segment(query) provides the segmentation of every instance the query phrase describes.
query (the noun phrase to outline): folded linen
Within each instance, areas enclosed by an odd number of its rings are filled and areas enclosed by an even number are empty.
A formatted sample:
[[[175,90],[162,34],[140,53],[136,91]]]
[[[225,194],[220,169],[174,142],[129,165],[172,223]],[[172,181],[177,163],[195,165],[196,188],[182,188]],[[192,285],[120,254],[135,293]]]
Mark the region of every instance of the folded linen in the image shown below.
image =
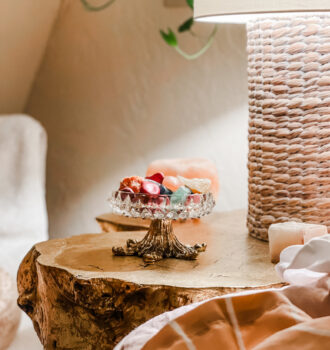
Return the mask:
[[[319,238],[312,239],[303,246],[299,245],[295,245],[285,248],[280,255],[280,262],[275,266],[276,270],[282,279],[290,284],[303,285],[314,283],[326,276],[330,273],[330,235],[326,235]]]

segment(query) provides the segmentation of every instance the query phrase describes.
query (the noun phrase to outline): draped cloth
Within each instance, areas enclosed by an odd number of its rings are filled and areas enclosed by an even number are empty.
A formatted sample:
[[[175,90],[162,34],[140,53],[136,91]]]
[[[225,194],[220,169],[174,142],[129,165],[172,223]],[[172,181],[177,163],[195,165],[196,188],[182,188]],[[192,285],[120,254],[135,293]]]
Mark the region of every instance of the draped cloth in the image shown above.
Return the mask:
[[[199,304],[192,305],[184,310],[177,309],[165,315],[166,322],[163,314],[141,326],[119,344],[116,350],[131,350],[135,349],[152,350],[164,349],[175,350],[211,350],[215,349],[236,350],[263,350],[284,349],[289,350],[330,349],[330,240],[328,235],[318,239],[314,239],[304,246],[292,246],[282,252],[280,262],[275,268],[285,282],[291,283],[288,287],[258,291],[251,291],[218,297]],[[163,325],[155,332],[157,323]],[[142,340],[144,333],[149,337]]]

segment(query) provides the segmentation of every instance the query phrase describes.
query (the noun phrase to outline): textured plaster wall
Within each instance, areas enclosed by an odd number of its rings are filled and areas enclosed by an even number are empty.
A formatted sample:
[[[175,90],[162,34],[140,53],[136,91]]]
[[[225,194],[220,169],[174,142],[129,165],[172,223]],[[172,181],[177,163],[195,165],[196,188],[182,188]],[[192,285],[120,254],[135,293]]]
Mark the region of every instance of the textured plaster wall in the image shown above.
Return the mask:
[[[188,62],[164,44],[159,36],[159,28],[174,27],[190,15],[188,8],[165,8],[162,0],[117,0],[115,4],[104,12],[88,13],[83,10],[79,1],[64,0],[40,70],[27,106],[27,112],[39,119],[46,128],[49,136],[49,145],[47,179],[47,193],[51,238],[98,230],[93,217],[108,210],[105,200],[109,192],[116,187],[121,177],[132,174],[144,174],[149,161],[161,157],[178,157],[198,156],[210,158],[216,162],[220,174],[221,188],[218,207],[223,210],[245,207],[247,199],[247,87],[245,46],[246,42],[245,27],[230,25],[220,26],[215,44],[209,52],[197,61]],[[196,48],[198,43],[188,37],[180,39],[187,50]],[[199,29],[204,33],[213,29],[208,24]]]
[[[55,19],[60,2],[59,0],[1,0],[0,9],[0,113],[5,113],[22,112],[26,103],[37,70],[41,61],[52,26]]]

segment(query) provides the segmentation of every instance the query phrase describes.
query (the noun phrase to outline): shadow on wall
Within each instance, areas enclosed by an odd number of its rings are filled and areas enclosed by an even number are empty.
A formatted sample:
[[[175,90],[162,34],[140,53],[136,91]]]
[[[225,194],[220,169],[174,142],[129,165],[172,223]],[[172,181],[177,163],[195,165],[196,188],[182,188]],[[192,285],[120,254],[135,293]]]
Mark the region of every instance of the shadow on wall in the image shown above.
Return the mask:
[[[174,26],[187,16],[188,9],[165,9],[161,0],[143,0],[137,1],[119,0],[107,10],[97,13],[86,13],[79,3],[66,0],[62,4],[46,53],[25,111],[39,119],[46,128],[49,135],[49,149],[47,183],[50,236],[57,237],[95,230],[94,216],[108,210],[104,200],[111,189],[116,187],[121,177],[132,174],[144,174],[148,163],[155,158],[168,157],[203,156],[214,160],[218,166],[222,186],[219,204],[219,209],[232,209],[245,206],[247,195],[247,90],[245,46],[246,42],[245,27],[236,25],[221,26],[214,45],[203,57],[196,61],[186,61],[164,44],[159,35],[159,29]],[[194,50],[195,42],[187,36],[187,50]],[[205,23],[201,29],[206,32],[210,28]]]

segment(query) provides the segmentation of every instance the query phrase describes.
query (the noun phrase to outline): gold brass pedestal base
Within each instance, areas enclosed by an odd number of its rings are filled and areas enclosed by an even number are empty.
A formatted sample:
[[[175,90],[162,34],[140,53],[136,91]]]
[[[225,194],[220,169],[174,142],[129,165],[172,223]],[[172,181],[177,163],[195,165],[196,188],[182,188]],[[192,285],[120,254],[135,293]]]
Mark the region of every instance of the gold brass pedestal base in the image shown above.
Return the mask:
[[[196,259],[199,253],[206,250],[206,244],[196,244],[192,246],[185,245],[179,242],[179,241],[173,232],[172,220],[161,219],[157,219],[152,221],[148,232],[144,238],[139,242],[131,239],[127,240],[126,247],[113,247],[112,250],[114,255],[119,256],[137,256],[142,257],[145,263],[150,264],[165,258],[171,258],[191,260]]]

